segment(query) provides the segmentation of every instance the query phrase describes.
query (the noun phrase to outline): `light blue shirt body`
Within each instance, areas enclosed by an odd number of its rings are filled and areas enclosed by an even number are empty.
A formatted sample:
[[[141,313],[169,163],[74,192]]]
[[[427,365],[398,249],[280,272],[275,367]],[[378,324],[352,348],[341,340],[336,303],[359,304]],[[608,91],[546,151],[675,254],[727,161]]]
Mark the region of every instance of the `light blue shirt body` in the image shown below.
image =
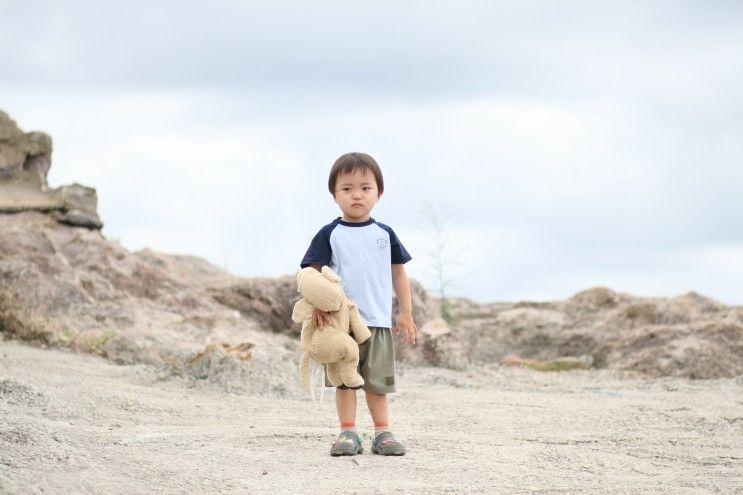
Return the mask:
[[[313,240],[301,263],[302,267],[318,264],[327,265],[340,276],[342,286],[348,298],[357,304],[363,321],[368,326],[390,328],[392,323],[392,295],[393,291],[391,269],[392,263],[405,263],[412,259],[391,228],[372,219],[362,223],[345,222],[339,218],[321,229]]]

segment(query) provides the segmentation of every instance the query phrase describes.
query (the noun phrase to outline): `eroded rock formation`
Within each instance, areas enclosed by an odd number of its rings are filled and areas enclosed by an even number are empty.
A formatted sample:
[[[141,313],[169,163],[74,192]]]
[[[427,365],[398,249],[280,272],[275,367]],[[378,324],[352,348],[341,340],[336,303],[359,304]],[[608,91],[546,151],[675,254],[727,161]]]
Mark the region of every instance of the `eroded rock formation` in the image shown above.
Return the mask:
[[[0,110],[0,212],[15,212],[29,210],[47,212],[56,220],[62,223],[96,229],[102,228],[103,224],[97,213],[97,198],[95,189],[77,184],[63,186],[55,189],[50,189],[47,182],[47,177],[52,161],[52,139],[48,134],[41,132],[23,132],[7,114]]]

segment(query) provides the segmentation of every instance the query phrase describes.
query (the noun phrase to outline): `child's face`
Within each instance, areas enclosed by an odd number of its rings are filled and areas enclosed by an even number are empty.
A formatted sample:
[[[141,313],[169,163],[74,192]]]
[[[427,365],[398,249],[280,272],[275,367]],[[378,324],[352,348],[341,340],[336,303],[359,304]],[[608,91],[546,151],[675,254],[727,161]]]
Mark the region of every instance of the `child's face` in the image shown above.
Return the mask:
[[[340,174],[336,180],[334,199],[339,206],[343,213],[342,220],[352,222],[362,222],[367,221],[370,217],[370,213],[374,206],[381,197],[381,195],[378,191],[376,181],[373,174],[367,170],[357,170],[352,173]]]

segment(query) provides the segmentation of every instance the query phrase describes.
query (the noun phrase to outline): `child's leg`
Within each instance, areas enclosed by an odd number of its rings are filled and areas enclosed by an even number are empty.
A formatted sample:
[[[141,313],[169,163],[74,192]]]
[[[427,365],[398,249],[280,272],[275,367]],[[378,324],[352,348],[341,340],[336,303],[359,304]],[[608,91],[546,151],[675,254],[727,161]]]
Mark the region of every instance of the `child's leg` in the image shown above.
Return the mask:
[[[386,394],[376,394],[366,391],[365,393],[367,405],[375,426],[375,434],[378,434],[384,431],[389,431],[389,408]]]
[[[376,394],[366,391],[366,401],[375,426],[375,438],[372,444],[372,452],[376,454],[400,456],[405,454],[405,448],[400,442],[396,440],[390,430],[389,421],[389,411],[387,398],[386,394]]]
[[[352,389],[340,389],[336,388],[336,406],[341,429],[342,430],[355,430],[355,423],[357,407],[357,403],[356,390]]]
[[[355,421],[357,404],[356,397],[356,390],[352,389],[344,389],[336,388],[336,405],[340,423],[341,429],[338,439],[332,446],[330,450],[330,456],[337,456],[356,455],[363,453],[363,448],[361,440],[355,430]]]

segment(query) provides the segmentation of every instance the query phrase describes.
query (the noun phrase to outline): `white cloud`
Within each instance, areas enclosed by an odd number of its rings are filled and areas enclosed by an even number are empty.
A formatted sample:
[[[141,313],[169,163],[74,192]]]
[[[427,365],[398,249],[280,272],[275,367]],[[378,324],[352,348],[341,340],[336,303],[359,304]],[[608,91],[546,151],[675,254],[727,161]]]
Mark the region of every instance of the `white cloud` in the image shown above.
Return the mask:
[[[0,42],[22,40],[29,9],[39,10],[34,36],[12,53],[0,70],[2,106],[25,130],[42,129],[52,134],[55,146],[51,185],[76,181],[97,187],[106,234],[134,249],[144,247],[203,256],[242,275],[277,275],[294,271],[313,234],[338,213],[325,188],[329,167],[338,155],[349,150],[369,151],[385,169],[386,193],[373,215],[394,227],[415,257],[408,271],[430,284],[420,209],[426,199],[450,204],[456,216],[451,229],[454,249],[463,251],[457,292],[480,300],[565,297],[594,284],[640,294],[672,294],[694,289],[728,302],[743,302],[738,286],[743,226],[741,118],[743,14],[732,4],[698,7],[671,3],[556,6],[521,2],[469,2],[454,9],[447,3],[311,6],[296,4],[163,4],[132,10],[129,4],[79,4],[74,8],[11,1],[0,20]],[[397,11],[390,21],[385,8]]]
[[[420,210],[424,200],[438,200],[451,205],[455,215],[451,226],[452,250],[463,253],[462,266],[452,267],[453,292],[482,300],[564,297],[589,285],[606,285],[633,292],[660,293],[677,287],[708,287],[700,270],[707,270],[712,255],[675,265],[648,270],[648,260],[659,259],[658,249],[673,228],[658,222],[665,206],[655,203],[675,181],[666,168],[631,156],[632,152],[622,148],[632,134],[636,116],[609,106],[569,105],[489,98],[437,105],[383,103],[376,108],[345,108],[336,113],[304,113],[302,118],[267,122],[246,118],[239,128],[232,120],[203,122],[199,118],[205,105],[224,110],[234,99],[187,92],[169,94],[135,93],[78,95],[76,109],[63,102],[37,117],[62,131],[55,135],[54,185],[75,180],[97,187],[107,234],[133,249],[149,246],[159,250],[203,256],[242,275],[275,275],[293,272],[314,232],[338,214],[324,186],[329,166],[338,154],[353,148],[371,150],[384,167],[388,190],[373,215],[393,226],[414,255],[409,272],[430,287],[436,286],[430,272]],[[734,295],[729,287],[710,293],[728,301]],[[688,218],[693,219],[696,206],[688,203]],[[69,115],[74,115],[74,125],[64,124]],[[667,246],[670,257],[680,249]]]

